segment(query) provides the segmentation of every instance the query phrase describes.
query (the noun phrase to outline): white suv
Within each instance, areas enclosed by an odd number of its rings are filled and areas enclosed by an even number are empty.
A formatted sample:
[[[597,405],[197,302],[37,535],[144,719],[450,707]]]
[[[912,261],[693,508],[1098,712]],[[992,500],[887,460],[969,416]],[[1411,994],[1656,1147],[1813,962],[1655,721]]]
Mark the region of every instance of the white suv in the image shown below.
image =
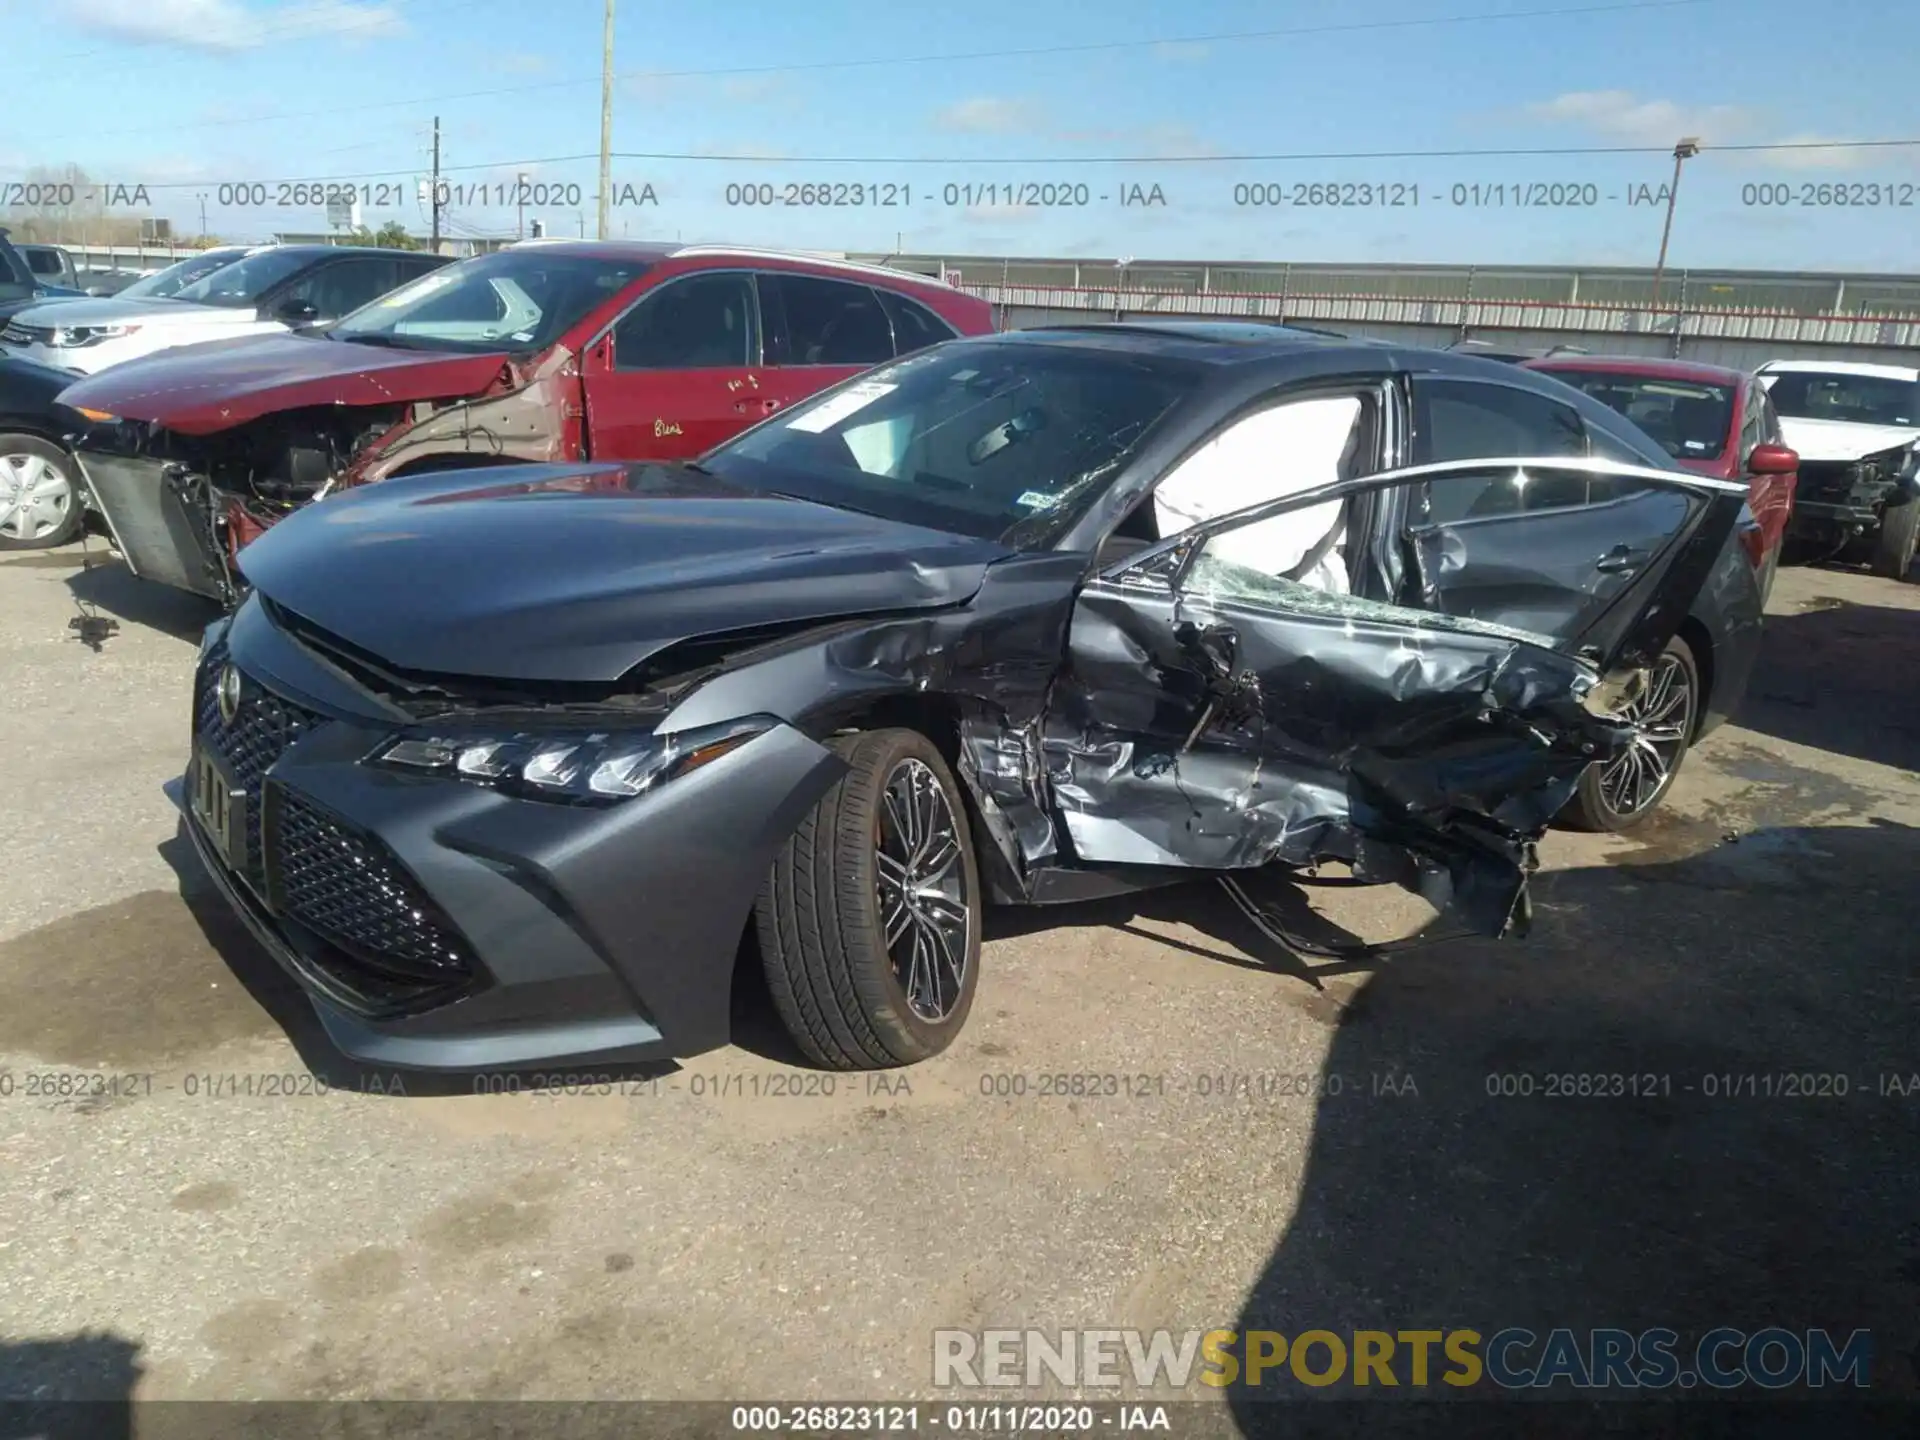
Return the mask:
[[[395,250],[323,245],[269,245],[232,253],[168,295],[136,294],[138,285],[111,297],[38,303],[15,314],[0,332],[0,353],[84,376],[177,346],[319,327],[444,263],[451,257]]]
[[[1779,417],[1784,443],[1800,455],[1793,512],[1786,533],[1806,550],[1865,561],[1875,574],[1898,579],[1907,577],[1920,537],[1920,369],[1904,366],[1819,360],[1784,360],[1767,362],[1756,373]]]

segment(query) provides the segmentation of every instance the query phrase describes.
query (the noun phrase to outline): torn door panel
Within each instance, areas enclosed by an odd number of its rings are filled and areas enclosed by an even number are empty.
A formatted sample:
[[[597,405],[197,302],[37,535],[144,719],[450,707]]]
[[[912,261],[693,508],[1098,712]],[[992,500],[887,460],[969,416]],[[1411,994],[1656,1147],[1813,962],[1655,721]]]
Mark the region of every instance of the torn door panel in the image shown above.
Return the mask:
[[[1230,587],[1203,587],[1176,601],[1094,586],[1084,593],[1074,624],[1071,662],[1045,736],[1050,776],[1063,825],[1079,860],[1233,869],[1339,859],[1381,878],[1437,865],[1451,877],[1444,899],[1471,894],[1478,922],[1498,933],[1516,909],[1534,839],[1566,800],[1585,766],[1625,745],[1630,731],[1581,705],[1592,671],[1503,627],[1414,614],[1361,599],[1314,592],[1304,611],[1250,611]],[[1225,633],[1232,638],[1231,674],[1200,644],[1200,636]]]

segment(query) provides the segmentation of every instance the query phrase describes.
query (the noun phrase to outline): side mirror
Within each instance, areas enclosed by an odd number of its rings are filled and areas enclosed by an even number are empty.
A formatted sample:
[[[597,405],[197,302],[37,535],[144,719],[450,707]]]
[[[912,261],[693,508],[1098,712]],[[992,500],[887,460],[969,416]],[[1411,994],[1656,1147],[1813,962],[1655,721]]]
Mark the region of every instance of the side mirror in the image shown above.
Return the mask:
[[[312,302],[300,299],[290,299],[279,306],[275,313],[276,317],[289,325],[298,326],[316,324],[320,319],[320,312]]]
[[[1785,474],[1797,471],[1800,457],[1797,452],[1783,445],[1764,443],[1754,446],[1749,456],[1747,467],[1749,472],[1757,474]]]

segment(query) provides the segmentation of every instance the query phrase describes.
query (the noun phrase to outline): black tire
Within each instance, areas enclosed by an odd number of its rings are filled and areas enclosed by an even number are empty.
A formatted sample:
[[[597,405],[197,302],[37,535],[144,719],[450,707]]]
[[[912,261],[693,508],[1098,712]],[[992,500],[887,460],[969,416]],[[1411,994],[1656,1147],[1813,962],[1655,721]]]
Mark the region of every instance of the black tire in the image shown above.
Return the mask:
[[[946,1050],[965,1023],[977,987],[982,907],[979,879],[963,797],[935,744],[917,732],[893,728],[849,736],[834,743],[850,768],[799,825],[778,854],[756,904],[756,926],[768,984],[778,1015],[800,1049],[816,1064],[834,1070],[882,1069],[915,1063]],[[889,785],[916,784],[930,806],[929,775],[944,800],[957,853],[952,864],[962,886],[956,912],[965,912],[965,940],[941,951],[932,935],[910,921],[896,944],[928,935],[926,976],[940,988],[932,991],[915,979],[924,973],[889,950],[880,892],[883,867],[879,852],[899,835],[898,808],[888,809]],[[957,984],[942,959],[956,948],[962,957]]]
[[[16,457],[41,460],[66,481],[65,513],[55,528],[42,535],[16,536],[0,530],[0,553],[42,549],[69,543],[79,535],[85,519],[84,484],[77,465],[70,455],[58,445],[35,436],[17,432],[0,432],[0,466],[5,466]],[[0,485],[5,485],[9,478],[0,474]],[[0,496],[0,509],[5,507],[5,496]]]
[[[1661,655],[1659,664],[1673,664],[1686,685],[1685,711],[1679,722],[1681,735],[1667,762],[1665,778],[1636,804],[1623,808],[1608,797],[1607,768],[1595,763],[1583,773],[1579,786],[1559,818],[1571,828],[1595,832],[1624,833],[1642,824],[1659,806],[1680,771],[1697,727],[1702,697],[1698,665],[1688,644],[1676,636]]]
[[[1908,578],[1920,533],[1920,498],[1911,498],[1899,504],[1890,505],[1884,510],[1869,565],[1872,574],[1884,578],[1903,580]]]

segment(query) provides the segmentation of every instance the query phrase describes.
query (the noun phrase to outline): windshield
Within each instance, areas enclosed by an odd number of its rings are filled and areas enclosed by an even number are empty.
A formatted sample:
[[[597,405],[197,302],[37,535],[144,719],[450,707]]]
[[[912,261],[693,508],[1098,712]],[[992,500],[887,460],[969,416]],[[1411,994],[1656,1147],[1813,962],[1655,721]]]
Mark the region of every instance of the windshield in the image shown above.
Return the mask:
[[[1732,389],[1726,386],[1630,374],[1555,368],[1545,372],[1602,402],[1635,423],[1673,457],[1685,460],[1718,460],[1728,444],[1733,408]]]
[[[920,525],[1036,549],[1064,529],[1108,483],[1154,425],[1192,390],[1196,378],[1188,368],[1116,355],[1021,344],[949,344],[871,371],[719,447],[702,458],[706,468],[738,484]]]
[[[1898,427],[1920,427],[1920,382],[1892,377],[1820,371],[1786,371],[1774,377],[1768,393],[1778,413],[1785,418],[1813,419]]]
[[[539,248],[527,250],[504,250],[466,260],[434,272],[352,313],[332,328],[331,339],[450,351],[541,350],[555,343],[568,329],[646,272],[645,262],[612,260]]]
[[[173,298],[185,287],[240,259],[244,252],[228,249],[194,255],[138,280],[120,290],[114,298]]]
[[[216,269],[178,290],[172,297],[185,302],[240,308],[254,306],[266,291],[311,263],[313,258],[309,252],[268,249]]]

